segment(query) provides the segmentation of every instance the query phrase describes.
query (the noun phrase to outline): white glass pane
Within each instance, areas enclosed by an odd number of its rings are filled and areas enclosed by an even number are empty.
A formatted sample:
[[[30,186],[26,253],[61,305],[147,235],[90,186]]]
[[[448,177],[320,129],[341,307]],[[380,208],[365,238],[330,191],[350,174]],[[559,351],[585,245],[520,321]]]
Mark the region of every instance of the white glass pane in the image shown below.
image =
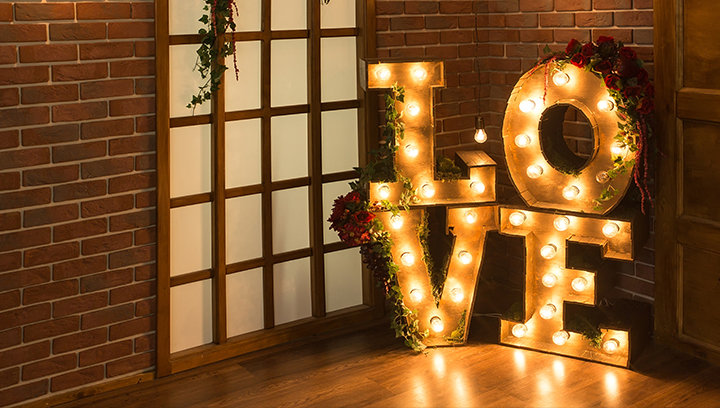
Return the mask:
[[[226,241],[227,251],[227,263],[233,263],[262,257],[262,207],[261,194],[239,197],[226,200],[226,219],[227,237]]]
[[[303,104],[307,104],[307,85],[306,62],[307,52],[305,39],[295,39],[291,40],[275,40],[271,42],[271,106],[281,106]]]
[[[200,281],[170,288],[170,349],[171,353],[210,343],[213,338],[212,309],[212,279]]]
[[[280,253],[309,247],[309,222],[308,199],[308,187],[297,188],[277,191],[272,192],[272,207],[273,223],[272,227],[273,237],[273,253]]]
[[[261,31],[261,0],[243,0],[237,2],[239,9],[239,15],[234,15],[234,20],[236,24],[236,32],[249,31]]]
[[[168,0],[169,14],[169,35],[186,34],[198,34],[198,30],[205,25],[198,21],[207,12],[203,10],[205,3],[203,0]],[[197,44],[193,47],[197,48]]]
[[[170,102],[170,117],[181,117],[193,115],[193,109],[185,107],[192,101],[192,96],[197,94],[201,85],[205,83],[198,72],[194,69],[197,58],[197,45],[175,45],[170,47],[169,52],[170,61],[169,66]],[[194,114],[205,114],[210,113],[210,103],[206,102],[196,108]]]
[[[230,337],[262,329],[264,327],[263,294],[263,280],[262,267],[257,269],[249,270],[228,275],[226,279],[227,289],[227,334]]]
[[[310,276],[310,262],[309,258],[301,259],[274,265],[274,313],[275,325],[279,325],[285,323],[308,317],[312,315]]]
[[[171,230],[170,243],[170,275],[175,276],[191,272],[209,269],[212,265],[211,242],[211,203],[203,203],[203,204],[174,208],[170,210],[170,226]]]
[[[261,119],[255,119],[226,122],[226,187],[229,188],[260,184],[261,182]]]
[[[357,99],[357,65],[355,37],[337,37],[335,38],[321,38],[321,96],[322,102]]]
[[[358,166],[358,134],[357,109],[349,109],[351,110],[327,111],[322,113],[322,170],[324,174],[345,171],[349,171]]]
[[[325,276],[326,308],[327,312],[330,312],[362,304],[362,277],[361,258],[357,247],[344,250],[325,254]]]
[[[323,204],[324,226],[324,243],[327,244],[340,241],[337,232],[329,229],[331,223],[327,221],[331,214],[334,200],[339,196],[347,194],[351,190],[347,181],[341,181],[337,182],[327,183],[323,184]]]
[[[303,177],[308,176],[308,155],[307,132],[308,128],[307,121],[307,114],[277,116],[271,118],[271,156],[272,160],[271,171],[273,181]]]
[[[229,69],[225,73],[225,77],[226,91],[225,96],[226,104],[225,111],[231,111],[253,109],[261,108],[260,100],[261,74],[260,75],[261,55],[261,45],[260,41],[252,41],[250,42],[236,42],[236,47],[238,67],[238,78],[236,79],[232,57],[226,57],[226,63]]]
[[[356,23],[355,13],[356,1],[343,0],[345,1],[331,1],[327,4],[321,3],[321,28],[336,28],[355,27]]]
[[[178,197],[211,191],[211,125],[206,125],[170,128],[170,197]]]
[[[286,30],[307,29],[307,6],[305,0],[271,0],[271,30]]]

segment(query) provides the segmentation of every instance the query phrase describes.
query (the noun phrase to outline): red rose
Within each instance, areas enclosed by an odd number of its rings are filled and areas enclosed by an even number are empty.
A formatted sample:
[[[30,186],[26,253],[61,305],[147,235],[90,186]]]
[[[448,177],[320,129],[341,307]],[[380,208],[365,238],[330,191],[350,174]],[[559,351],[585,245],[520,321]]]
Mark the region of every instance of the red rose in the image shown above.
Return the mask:
[[[361,197],[359,193],[354,191],[346,195],[344,200],[347,202],[360,202]]]
[[[613,67],[611,62],[609,60],[605,60],[595,66],[594,70],[601,73],[605,75],[609,74],[612,70]]]
[[[649,82],[645,84],[643,91],[643,93],[647,96],[652,98],[654,95],[654,85],[651,83]]]
[[[654,109],[654,100],[651,98],[648,97],[641,99],[638,103],[636,108],[637,112],[646,115],[652,113]]]
[[[640,68],[635,61],[636,60],[631,60],[624,56],[620,55],[615,64],[615,73],[623,78],[631,78],[636,76],[639,72]]]
[[[577,67],[582,68],[587,64],[587,60],[586,57],[579,53],[577,53],[572,56],[571,61],[572,64]]]
[[[605,76],[604,81],[607,88],[615,90],[619,90],[620,88],[618,81],[619,83],[621,78],[614,74],[609,75]]]
[[[566,48],[566,54],[571,55],[569,54],[574,54],[578,52],[581,46],[581,43],[576,39],[571,39]]]
[[[355,213],[354,216],[355,221],[361,224],[365,224],[373,220],[376,216],[373,214],[366,211],[362,211]]]
[[[620,55],[621,55],[631,60],[633,60],[637,59],[637,55],[635,51],[632,49],[628,47],[621,47],[619,51]]]
[[[638,72],[637,77],[638,83],[641,84],[642,84],[648,81],[648,72],[643,68],[641,68]]]
[[[624,88],[623,93],[626,98],[638,97],[642,92],[642,87],[638,86],[631,86]]]
[[[614,42],[614,38],[612,37],[604,36],[600,36],[597,41],[598,46],[599,45],[605,43],[610,43]]]
[[[341,200],[342,196],[334,201],[332,213],[328,221],[333,223],[333,228],[339,219],[340,220],[345,210],[345,203]]]
[[[580,53],[587,57],[591,57],[595,52],[595,46],[591,43],[587,43],[581,47],[581,49]]]

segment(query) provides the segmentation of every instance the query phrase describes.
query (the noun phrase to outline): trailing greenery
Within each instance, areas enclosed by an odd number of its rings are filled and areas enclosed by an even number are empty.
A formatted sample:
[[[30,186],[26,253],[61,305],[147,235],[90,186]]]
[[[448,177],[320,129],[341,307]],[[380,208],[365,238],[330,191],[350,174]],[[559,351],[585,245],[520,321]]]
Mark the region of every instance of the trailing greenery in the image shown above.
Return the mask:
[[[523,321],[523,313],[524,315],[523,306],[523,302],[514,302],[508,310],[502,314],[502,319],[504,320],[522,323]]]
[[[462,171],[455,163],[454,161],[447,157],[443,156],[439,156],[436,161],[436,174],[437,178],[443,181],[456,181],[460,178]]]
[[[451,253],[447,252],[439,268],[435,264],[434,258],[430,250],[430,241],[431,231],[429,225],[429,214],[425,212],[420,223],[417,228],[417,235],[422,251],[422,260],[425,264],[432,288],[432,293],[437,307],[441,298],[449,267]],[[440,231],[436,231],[436,234],[440,234]]]
[[[566,325],[567,330],[581,334],[583,338],[587,339],[593,348],[601,348],[602,342],[603,334],[597,325],[592,323],[585,317],[576,314]]]
[[[443,339],[449,343],[462,343],[464,340],[465,334],[466,318],[466,314],[467,310],[463,310],[462,314],[458,322],[456,329],[448,336]]]

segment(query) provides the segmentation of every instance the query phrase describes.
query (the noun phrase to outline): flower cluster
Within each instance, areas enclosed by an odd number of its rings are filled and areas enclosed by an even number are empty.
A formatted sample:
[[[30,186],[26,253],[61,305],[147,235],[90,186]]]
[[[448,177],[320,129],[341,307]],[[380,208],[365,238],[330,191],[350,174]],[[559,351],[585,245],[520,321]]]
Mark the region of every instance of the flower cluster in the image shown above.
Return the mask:
[[[353,191],[346,195],[338,197],[334,202],[331,216],[328,220],[331,224],[330,228],[337,232],[341,240],[351,246],[356,246],[371,242],[372,237],[372,233],[376,216],[370,210],[368,201],[363,199],[360,193]]]

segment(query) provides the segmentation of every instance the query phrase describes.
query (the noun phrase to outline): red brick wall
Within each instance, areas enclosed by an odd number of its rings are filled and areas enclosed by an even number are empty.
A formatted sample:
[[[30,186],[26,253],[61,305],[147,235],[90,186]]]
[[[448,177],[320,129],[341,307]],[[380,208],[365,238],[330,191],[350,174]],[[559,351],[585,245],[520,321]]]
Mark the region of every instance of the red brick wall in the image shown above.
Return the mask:
[[[154,2],[112,2],[0,3],[0,406],[63,392],[78,387],[152,369],[154,362],[155,265],[154,46]]]
[[[446,87],[435,94],[436,142],[438,153],[452,157],[458,148],[483,149],[498,163],[498,195],[501,202],[510,200],[517,195],[507,175],[500,133],[507,100],[516,81],[542,56],[546,43],[554,50],[564,49],[570,39],[575,38],[583,42],[609,35],[633,47],[644,60],[651,77],[653,72],[653,28],[652,0],[544,0],[412,1],[376,0],[377,45],[379,57],[436,57],[446,60]],[[633,264],[623,264],[615,295],[652,302],[654,295],[654,235],[650,239]],[[524,253],[515,240],[493,239],[493,258],[486,261],[490,268],[512,273],[522,265],[516,258]],[[477,145],[473,139],[475,117],[479,111],[484,118],[489,136],[488,143]],[[577,137],[577,152],[586,153],[582,137]],[[567,117],[566,126],[582,126],[572,118]],[[582,136],[581,128],[576,136]]]

